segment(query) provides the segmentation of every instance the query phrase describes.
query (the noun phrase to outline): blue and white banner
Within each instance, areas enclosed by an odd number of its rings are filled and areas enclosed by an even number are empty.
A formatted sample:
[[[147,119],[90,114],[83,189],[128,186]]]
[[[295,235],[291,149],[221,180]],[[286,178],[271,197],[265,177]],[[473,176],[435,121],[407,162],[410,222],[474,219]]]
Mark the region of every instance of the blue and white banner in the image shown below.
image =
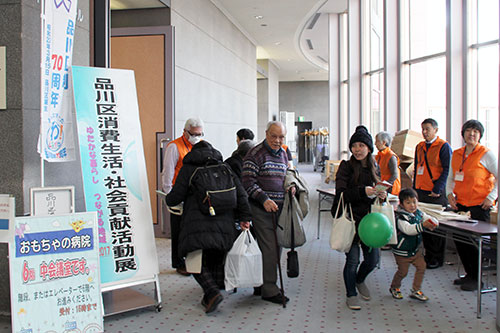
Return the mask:
[[[6,243],[10,242],[14,233],[14,227],[13,227],[15,216],[15,197],[5,194],[0,194],[0,242],[4,242]]]
[[[98,215],[98,234],[100,245],[101,279],[103,284],[109,283],[113,284],[128,279],[152,278],[159,273],[157,256],[155,244],[150,200],[136,90],[134,72],[129,70],[110,69],[73,66],[72,70],[79,142],[86,207],[87,211],[96,211]]]
[[[95,212],[91,212],[45,217],[21,217],[15,219],[15,235],[11,241],[9,253],[10,261],[11,304],[12,332],[18,333],[39,332],[103,332],[102,304],[101,299],[97,229],[97,217]]]
[[[71,161],[75,159],[74,127],[73,122],[73,100],[69,70],[72,64],[73,44],[76,26],[77,0],[46,0],[42,2],[41,79],[41,127],[39,151],[43,159],[53,162]]]

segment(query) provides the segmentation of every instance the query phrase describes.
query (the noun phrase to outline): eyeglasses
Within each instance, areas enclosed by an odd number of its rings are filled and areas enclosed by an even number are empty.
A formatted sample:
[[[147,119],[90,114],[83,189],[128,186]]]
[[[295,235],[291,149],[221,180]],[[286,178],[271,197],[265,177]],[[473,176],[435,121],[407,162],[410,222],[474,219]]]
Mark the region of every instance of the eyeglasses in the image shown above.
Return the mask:
[[[204,135],[204,134],[202,131],[200,134],[196,133],[192,133],[188,130],[185,131],[191,136],[194,137],[203,137]]]

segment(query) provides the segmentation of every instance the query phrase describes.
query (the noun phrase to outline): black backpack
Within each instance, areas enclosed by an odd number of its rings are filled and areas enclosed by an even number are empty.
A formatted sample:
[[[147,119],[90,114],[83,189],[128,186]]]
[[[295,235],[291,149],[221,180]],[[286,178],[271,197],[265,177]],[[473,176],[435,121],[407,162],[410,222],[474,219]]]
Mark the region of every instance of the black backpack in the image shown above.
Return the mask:
[[[189,180],[189,185],[194,194],[200,210],[204,214],[214,216],[219,213],[235,209],[237,205],[237,195],[236,188],[230,168],[225,164],[219,161],[211,160],[204,166],[196,168]]]

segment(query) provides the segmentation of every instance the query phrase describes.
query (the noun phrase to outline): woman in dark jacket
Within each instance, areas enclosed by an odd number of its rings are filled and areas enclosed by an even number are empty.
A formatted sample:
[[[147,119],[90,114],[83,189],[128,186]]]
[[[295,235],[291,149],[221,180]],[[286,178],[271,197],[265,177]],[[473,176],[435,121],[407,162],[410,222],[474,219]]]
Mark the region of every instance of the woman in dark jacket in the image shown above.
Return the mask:
[[[214,311],[223,298],[219,291],[224,288],[224,262],[225,256],[232,246],[236,236],[236,231],[234,223],[235,218],[239,219],[242,229],[248,229],[251,215],[246,192],[241,185],[239,180],[231,173],[236,188],[237,204],[237,209],[216,210],[215,215],[204,214],[200,209],[195,190],[190,183],[190,178],[198,167],[215,164],[222,163],[222,155],[206,141],[202,141],[193,146],[192,150],[183,158],[183,166],[170,193],[166,197],[167,206],[175,206],[184,201],[179,243],[179,254],[184,257],[189,253],[198,250],[203,250],[201,273],[192,275],[204,290],[204,296],[201,303],[205,308],[206,314]]]
[[[238,145],[237,151],[236,149],[229,158],[225,160],[225,163],[229,165],[237,177],[241,180],[241,176],[243,163],[243,159],[247,153],[255,144],[255,142],[251,140],[241,140]]]
[[[349,144],[352,155],[349,161],[342,161],[336,175],[336,193],[334,205],[332,207],[332,215],[336,210],[340,196],[343,192],[344,201],[346,205],[350,203],[357,229],[362,218],[370,212],[371,205],[377,196],[384,199],[388,193],[384,191],[378,193],[375,189],[376,183],[380,180],[379,175],[380,173],[379,168],[372,155],[373,151],[373,141],[371,136],[363,125],[356,127],[356,131],[351,138]],[[356,288],[365,300],[370,300],[370,292],[364,282],[367,276],[376,266],[379,260],[379,249],[371,249],[362,242],[356,234],[350,250],[346,255],[346,262],[344,268],[343,275],[347,293],[347,306],[353,310],[359,310],[361,307],[357,298]],[[362,250],[364,260],[359,266],[360,258],[360,246]]]

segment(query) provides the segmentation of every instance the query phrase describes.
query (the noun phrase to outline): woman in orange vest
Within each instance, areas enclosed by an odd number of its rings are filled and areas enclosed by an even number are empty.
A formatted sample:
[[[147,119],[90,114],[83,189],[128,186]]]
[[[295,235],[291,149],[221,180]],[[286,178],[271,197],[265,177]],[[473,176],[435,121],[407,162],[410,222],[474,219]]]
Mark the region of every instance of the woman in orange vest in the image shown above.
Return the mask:
[[[392,140],[392,136],[387,132],[382,131],[377,134],[375,144],[379,151],[376,157],[376,160],[380,168],[381,176],[381,181],[386,181],[392,184],[392,187],[388,189],[388,193],[390,193],[394,195],[398,195],[401,189],[401,177],[399,167],[399,157],[389,148],[391,144]]]
[[[490,221],[490,210],[497,197],[497,188],[495,179],[497,178],[497,159],[493,152],[479,143],[484,133],[484,126],[478,120],[468,120],[462,127],[461,133],[466,145],[452,152],[451,169],[447,179],[446,190],[449,204],[456,211],[470,212],[473,220]],[[454,284],[459,285],[462,290],[471,291],[477,290],[478,284],[478,250],[475,246],[455,241],[456,248],[466,272],[465,277],[454,280]]]

